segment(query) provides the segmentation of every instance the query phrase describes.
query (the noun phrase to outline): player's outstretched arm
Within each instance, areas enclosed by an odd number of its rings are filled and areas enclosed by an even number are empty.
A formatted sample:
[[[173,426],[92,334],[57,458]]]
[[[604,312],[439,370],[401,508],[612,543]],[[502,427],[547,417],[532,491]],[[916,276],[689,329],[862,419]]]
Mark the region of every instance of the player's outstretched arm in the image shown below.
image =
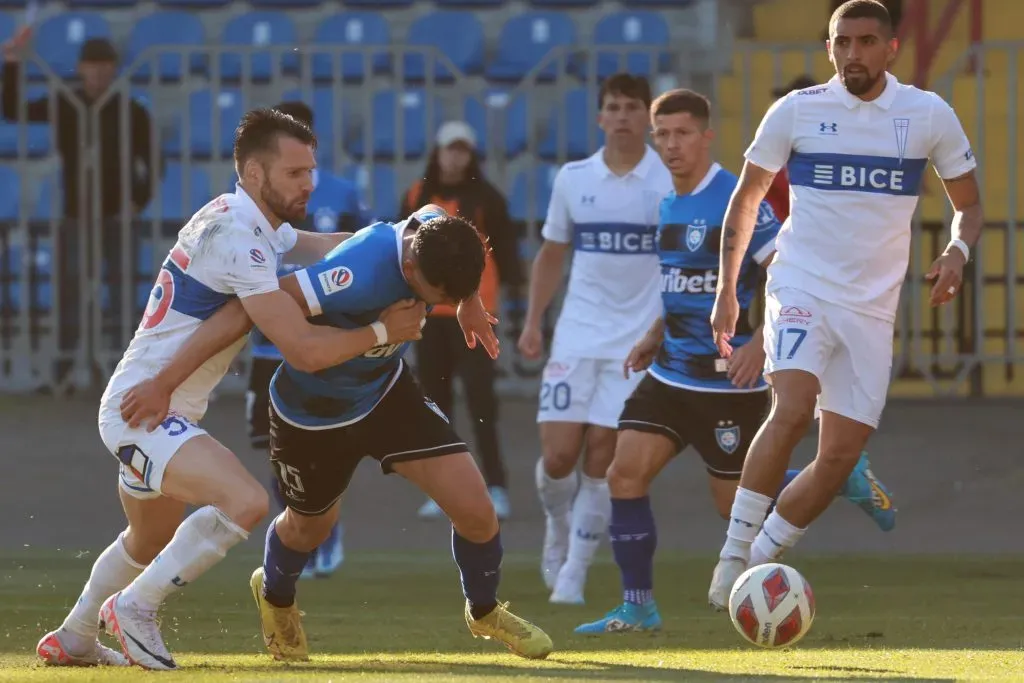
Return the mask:
[[[135,429],[146,421],[148,431],[152,431],[167,417],[171,396],[174,391],[208,360],[228,347],[248,332],[252,324],[239,300],[233,298],[199,326],[178,349],[167,364],[152,378],[133,387],[123,396],[120,406],[122,419]]]

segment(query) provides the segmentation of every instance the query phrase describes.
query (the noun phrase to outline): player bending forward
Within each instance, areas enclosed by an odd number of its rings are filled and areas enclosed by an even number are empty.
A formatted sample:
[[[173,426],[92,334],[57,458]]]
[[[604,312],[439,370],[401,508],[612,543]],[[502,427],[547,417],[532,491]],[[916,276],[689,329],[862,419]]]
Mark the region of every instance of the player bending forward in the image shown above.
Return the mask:
[[[770,406],[770,397],[761,374],[765,360],[761,329],[750,329],[747,310],[755,298],[761,266],[771,262],[779,225],[767,201],[760,205],[752,238],[742,263],[736,292],[742,310],[731,360],[720,359],[710,334],[709,316],[714,300],[714,283],[718,276],[718,232],[738,178],[711,161],[710,104],[705,97],[689,90],[674,90],[661,95],[651,107],[655,146],[673,177],[675,192],[662,201],[657,239],[664,311],[626,360],[624,370],[638,373],[651,367],[626,403],[621,416],[615,457],[608,473],[612,508],[609,536],[622,579],[623,603],[599,620],[578,626],[576,633],[594,634],[630,630],[658,630],[662,624],[653,596],[653,564],[657,535],[648,492],[650,484],[671,458],[692,444],[705,462],[715,506],[722,517],[727,518],[750,442]],[[883,529],[891,527],[892,510],[872,507],[871,481],[865,454],[841,491],[842,495],[860,504]]]
[[[264,641],[275,659],[308,660],[308,646],[296,601],[297,581],[311,551],[325,540],[338,516],[340,499],[362,457],[376,458],[385,474],[398,473],[415,484],[442,508],[452,521],[452,552],[461,574],[465,598],[465,619],[473,637],[495,638],[521,657],[544,658],[552,651],[552,641],[542,630],[510,612],[497,596],[503,552],[497,518],[482,476],[466,446],[437,405],[426,396],[402,359],[409,344],[388,342],[382,335],[377,345],[354,359],[314,374],[286,359],[271,382],[271,458],[287,508],[268,528],[263,566],[254,571],[250,583],[259,610]],[[431,306],[444,303],[459,306],[458,318],[471,347],[478,337],[494,358],[499,346],[490,325],[494,322],[476,295],[484,265],[484,246],[474,226],[430,204],[398,224],[376,223],[356,233],[319,263],[282,279],[282,287],[303,300],[306,313],[322,325],[346,328],[358,326],[392,303],[412,297]],[[229,333],[238,323],[225,325]]]
[[[773,409],[751,445],[732,509],[725,543],[708,592],[711,606],[724,609],[735,580],[749,566],[777,560],[827,507],[854,467],[883,410],[890,376],[895,313],[908,264],[912,218],[926,166],[930,158],[955,210],[951,242],[926,275],[936,281],[929,300],[934,307],[954,299],[970,247],[980,236],[982,217],[973,153],[954,111],[938,95],[901,84],[887,70],[898,48],[886,7],[873,0],[851,0],[838,8],[830,20],[829,52],[837,75],[825,85],[796,91],[773,104],[759,127],[725,217],[719,281],[712,321],[715,341],[726,356],[741,312],[738,284],[761,201],[776,172],[788,163],[793,211],[778,235],[777,255],[768,271],[765,335],[766,368],[773,395]],[[793,450],[814,417],[816,399],[821,409],[817,459],[784,489],[773,512],[764,519]]]
[[[418,338],[422,312],[411,306],[381,315],[386,332],[378,324],[345,330],[309,325],[296,301],[280,290],[276,274],[279,257],[294,245],[297,251],[323,254],[339,237],[296,233],[286,222],[303,218],[311,187],[314,139],[308,128],[283,114],[262,109],[245,115],[236,133],[234,154],[240,183],[235,193],[220,196],[196,213],[181,231],[159,273],[141,324],[105,390],[99,412],[99,430],[105,446],[120,462],[119,493],[129,527],[98,557],[82,594],[61,628],[42,637],[36,652],[46,663],[59,665],[136,664],[149,669],[177,668],[163,641],[155,615],[167,596],[197,579],[247,536],[268,510],[267,493],[228,449],[197,425],[207,409],[208,396],[244,342],[248,320],[231,312],[243,308],[290,361],[310,371],[329,367],[369,351],[386,335],[390,344]],[[132,385],[169,387],[171,415],[148,428],[131,426],[121,417],[121,404]],[[190,336],[200,360],[191,366],[199,370],[176,376],[167,362]],[[96,637],[103,626],[118,639],[126,657],[100,645]],[[227,343],[223,334],[224,323],[237,325]],[[182,521],[187,504],[199,508]]]

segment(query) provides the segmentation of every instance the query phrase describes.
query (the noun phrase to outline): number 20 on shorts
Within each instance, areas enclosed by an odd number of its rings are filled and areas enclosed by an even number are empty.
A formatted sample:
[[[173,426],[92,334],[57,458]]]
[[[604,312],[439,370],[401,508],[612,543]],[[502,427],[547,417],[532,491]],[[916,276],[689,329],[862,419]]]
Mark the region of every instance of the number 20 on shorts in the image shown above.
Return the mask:
[[[567,382],[562,382],[554,383],[544,382],[541,387],[540,402],[540,411],[546,411],[552,409],[559,411],[563,411],[567,409],[571,402],[571,388]]]
[[[776,349],[776,360],[792,359],[798,350],[807,335],[807,330],[800,328],[785,328],[779,330],[777,338]]]

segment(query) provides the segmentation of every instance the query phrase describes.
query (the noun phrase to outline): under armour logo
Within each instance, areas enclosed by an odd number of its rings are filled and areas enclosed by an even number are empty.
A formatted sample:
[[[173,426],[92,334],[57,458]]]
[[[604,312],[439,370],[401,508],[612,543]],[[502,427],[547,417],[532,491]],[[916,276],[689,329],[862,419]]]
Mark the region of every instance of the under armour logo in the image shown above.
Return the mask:
[[[596,196],[581,196],[581,205],[594,205],[596,201]]]
[[[830,123],[822,122],[819,125],[820,133],[827,134],[838,134],[838,124],[835,122]]]

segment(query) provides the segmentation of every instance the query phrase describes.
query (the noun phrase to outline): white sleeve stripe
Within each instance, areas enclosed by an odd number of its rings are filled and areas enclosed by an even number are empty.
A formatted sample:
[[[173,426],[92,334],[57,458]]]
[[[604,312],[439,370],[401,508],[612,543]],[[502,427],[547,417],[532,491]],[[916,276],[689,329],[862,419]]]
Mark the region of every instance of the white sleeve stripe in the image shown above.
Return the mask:
[[[295,274],[301,290],[304,296],[311,315],[320,315],[323,311],[319,300],[313,285],[306,270],[298,270]]]
[[[762,246],[753,256],[754,260],[759,264],[763,264],[768,257],[775,251],[776,238],[772,238],[769,242]]]

